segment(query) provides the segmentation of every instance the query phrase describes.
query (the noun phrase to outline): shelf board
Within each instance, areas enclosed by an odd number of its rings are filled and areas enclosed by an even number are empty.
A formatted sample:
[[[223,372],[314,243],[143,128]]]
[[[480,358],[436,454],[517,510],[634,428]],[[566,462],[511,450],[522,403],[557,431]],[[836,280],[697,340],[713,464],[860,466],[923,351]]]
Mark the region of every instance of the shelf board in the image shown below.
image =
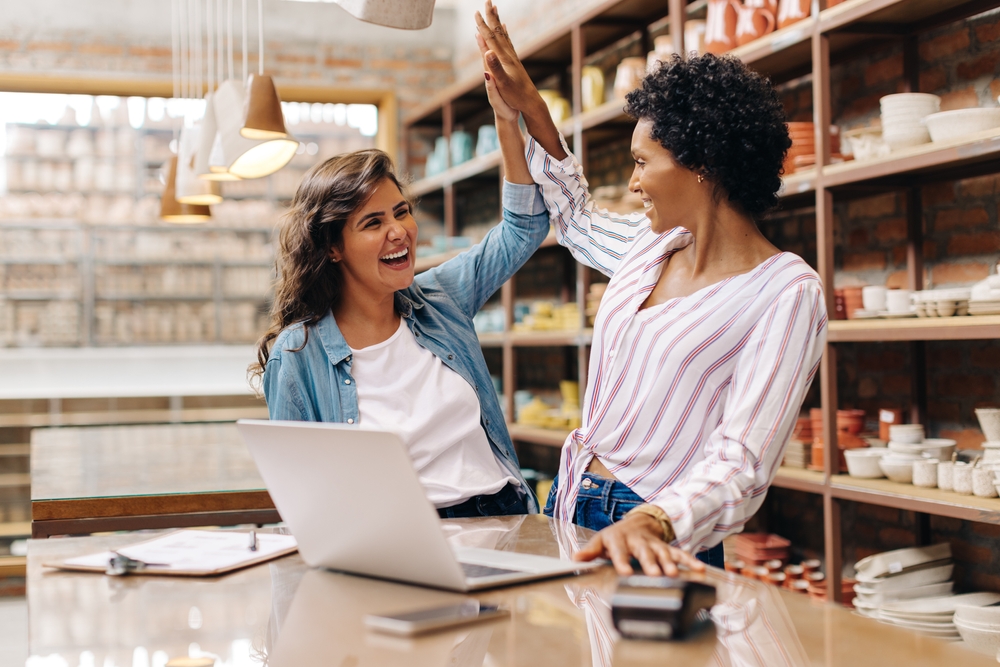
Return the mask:
[[[26,557],[2,556],[0,559],[0,578],[13,577],[26,577]]]
[[[450,168],[436,175],[414,182],[408,189],[411,195],[417,197],[442,189],[447,186],[485,173],[498,167],[501,162],[501,152],[497,150],[490,153],[472,159],[459,165]]]
[[[779,197],[784,198],[788,198],[810,193],[815,191],[818,177],[818,170],[814,167],[808,169],[794,172],[782,178],[782,185],[779,191]]]
[[[23,537],[30,537],[31,533],[30,522],[6,522],[4,523],[0,523],[0,538]]]
[[[804,469],[782,466],[778,470],[772,486],[811,493],[822,494],[825,486],[825,473]]]
[[[516,424],[508,424],[508,430],[512,439],[531,443],[561,448],[570,432],[565,430],[535,427]]]
[[[507,334],[507,338],[513,346],[528,347],[569,346],[575,346],[590,345],[593,334],[593,329],[581,329],[579,330],[523,332],[512,332]]]
[[[506,339],[506,334],[499,332],[493,332],[489,333],[482,333],[478,334],[479,343],[481,347],[501,347],[504,343]]]
[[[754,69],[770,77],[786,79],[808,73],[811,62],[811,40],[816,24],[815,18],[807,18],[731,50],[725,54],[736,57]]]
[[[15,301],[51,301],[64,300],[69,301],[80,300],[81,296],[79,292],[64,292],[26,291],[6,291],[0,298]]]
[[[233,268],[237,267],[244,268],[254,267],[263,268],[273,268],[273,261],[233,260],[221,260],[217,262],[211,259],[196,259],[192,260],[182,259],[110,259],[94,258],[93,263],[99,266],[189,266],[212,267],[218,264],[225,268]]]
[[[143,294],[103,295],[99,294],[94,297],[96,301],[129,301],[133,302],[140,301],[214,301],[214,295],[199,295],[181,294],[173,295],[151,294]]]
[[[77,257],[71,258],[24,258],[9,257],[5,258],[0,258],[0,265],[53,265],[57,266],[68,265],[73,265],[81,263],[81,259]]]
[[[1000,524],[1000,499],[961,495],[937,489],[929,489],[895,482],[885,479],[866,479],[854,478],[847,475],[835,475],[831,481],[831,494],[836,498],[858,502],[985,523]]]
[[[0,489],[7,488],[21,488],[30,486],[30,473],[4,473],[0,475]]]
[[[30,456],[30,444],[23,443],[25,444],[0,444],[0,458],[11,457],[25,457]],[[1,522],[0,526],[4,525]]]
[[[615,98],[595,108],[576,116],[572,116],[559,126],[559,130],[567,137],[571,137],[577,127],[584,131],[606,124],[618,121],[626,121],[630,119],[624,111],[625,99]]]
[[[841,4],[823,11],[819,18],[819,30],[825,33],[841,31],[849,31],[863,26],[869,29],[871,34],[876,34],[873,29],[879,24],[890,26],[904,25],[915,30],[927,29],[935,26],[939,22],[950,22],[982,11],[983,3],[967,0],[848,0]]]
[[[828,342],[845,342],[913,341],[924,340],[964,340],[1000,338],[1000,316],[963,316],[946,318],[917,318],[865,320],[842,320],[830,321],[828,327]]]
[[[823,166],[821,181],[827,187],[847,186],[854,184],[872,185],[873,180],[881,179],[889,184],[893,177],[906,177],[906,183],[913,184],[914,176],[964,167],[977,163],[1000,160],[1000,128],[995,128],[947,142],[929,143],[911,147],[892,153],[887,157],[861,161],[853,161]]]

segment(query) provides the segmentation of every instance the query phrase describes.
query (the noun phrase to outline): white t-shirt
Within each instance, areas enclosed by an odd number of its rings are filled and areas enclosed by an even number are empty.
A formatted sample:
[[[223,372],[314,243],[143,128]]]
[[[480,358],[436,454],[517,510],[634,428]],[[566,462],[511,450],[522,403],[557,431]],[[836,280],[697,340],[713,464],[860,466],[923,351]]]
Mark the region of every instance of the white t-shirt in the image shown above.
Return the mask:
[[[457,373],[445,366],[439,358],[418,344],[406,323],[401,319],[399,329],[386,341],[361,349],[352,349],[352,374],[357,386],[360,422],[363,426],[397,432],[407,446],[415,468],[431,502],[439,508],[455,505],[475,496],[496,493],[509,482],[518,483],[496,460],[480,422],[481,412],[478,398],[472,387]]]

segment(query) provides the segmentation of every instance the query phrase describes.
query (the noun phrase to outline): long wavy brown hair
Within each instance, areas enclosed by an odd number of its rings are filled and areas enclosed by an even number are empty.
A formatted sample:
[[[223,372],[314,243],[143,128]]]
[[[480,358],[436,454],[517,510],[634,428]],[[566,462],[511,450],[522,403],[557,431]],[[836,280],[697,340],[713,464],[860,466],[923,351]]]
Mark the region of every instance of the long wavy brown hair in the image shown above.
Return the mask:
[[[312,168],[303,179],[295,194],[290,207],[281,219],[276,263],[275,297],[271,308],[269,328],[257,343],[257,361],[247,369],[252,387],[259,390],[272,344],[281,331],[293,324],[304,323],[307,342],[309,333],[308,327],[323,318],[340,300],[343,281],[340,266],[329,258],[330,248],[342,248],[343,229],[350,216],[369,200],[380,183],[387,178],[403,191],[390,157],[381,150],[369,149],[333,157]]]

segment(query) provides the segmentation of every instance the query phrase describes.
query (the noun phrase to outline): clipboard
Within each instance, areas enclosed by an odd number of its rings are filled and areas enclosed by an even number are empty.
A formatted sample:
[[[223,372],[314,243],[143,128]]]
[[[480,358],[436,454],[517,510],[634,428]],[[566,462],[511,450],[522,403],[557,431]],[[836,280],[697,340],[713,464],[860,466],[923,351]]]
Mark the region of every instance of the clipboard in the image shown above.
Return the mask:
[[[126,571],[130,574],[161,576],[215,576],[272,560],[297,551],[297,542],[293,536],[265,533],[256,533],[256,551],[249,548],[251,533],[234,531],[179,530],[116,550],[86,555],[43,564],[43,566],[73,571],[107,573],[112,559],[119,557],[137,564]]]

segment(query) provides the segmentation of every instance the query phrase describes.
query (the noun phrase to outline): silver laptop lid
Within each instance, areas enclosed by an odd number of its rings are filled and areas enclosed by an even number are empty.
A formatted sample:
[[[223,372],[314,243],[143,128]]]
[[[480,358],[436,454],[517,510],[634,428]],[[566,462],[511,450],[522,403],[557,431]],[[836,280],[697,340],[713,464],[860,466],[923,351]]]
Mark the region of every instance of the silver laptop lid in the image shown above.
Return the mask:
[[[437,513],[427,498],[400,437],[392,433],[330,423],[240,420],[237,424],[278,511],[296,537],[302,557],[308,565],[459,590],[466,589],[465,577],[443,534]]]

